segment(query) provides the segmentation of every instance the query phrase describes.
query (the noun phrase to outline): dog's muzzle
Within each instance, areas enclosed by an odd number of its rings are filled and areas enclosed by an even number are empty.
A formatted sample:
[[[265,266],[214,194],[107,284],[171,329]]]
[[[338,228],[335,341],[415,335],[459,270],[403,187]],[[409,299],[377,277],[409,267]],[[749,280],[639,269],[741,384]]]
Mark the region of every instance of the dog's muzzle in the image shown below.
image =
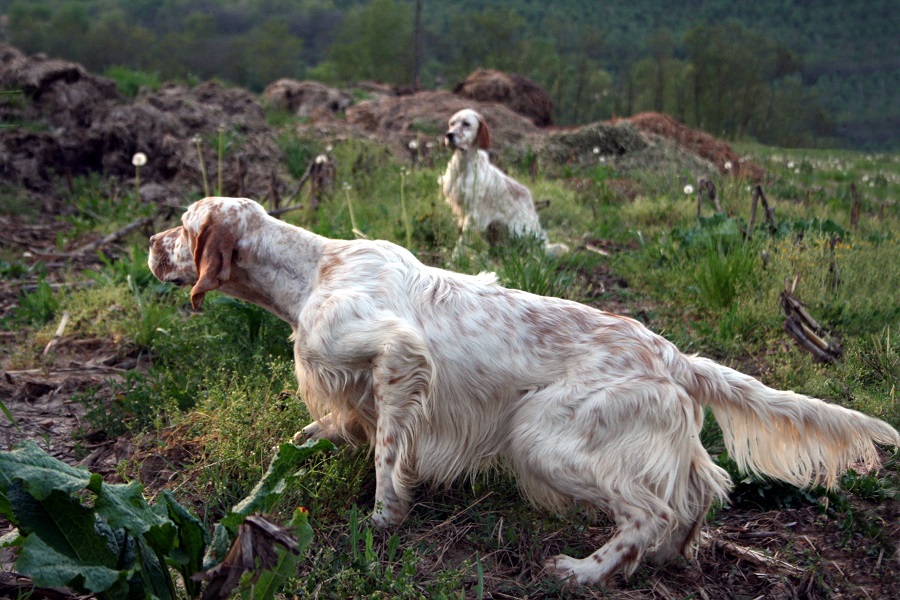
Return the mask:
[[[445,134],[445,145],[449,147],[454,149],[457,147],[456,134],[453,132],[449,132]]]

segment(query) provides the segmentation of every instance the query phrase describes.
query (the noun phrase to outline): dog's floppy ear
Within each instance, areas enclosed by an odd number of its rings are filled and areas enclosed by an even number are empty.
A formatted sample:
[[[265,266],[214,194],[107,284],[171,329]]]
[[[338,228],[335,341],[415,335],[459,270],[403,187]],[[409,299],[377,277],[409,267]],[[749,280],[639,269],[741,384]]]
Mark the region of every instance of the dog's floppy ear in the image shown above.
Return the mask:
[[[208,216],[203,222],[198,233],[193,250],[195,268],[198,276],[198,280],[191,290],[191,304],[197,311],[201,308],[206,292],[219,288],[230,276],[232,258],[237,242],[236,236],[226,228],[216,223]]]
[[[478,118],[479,127],[475,142],[478,147],[484,150],[488,150],[491,146],[491,138],[487,124],[484,118],[480,114]]]

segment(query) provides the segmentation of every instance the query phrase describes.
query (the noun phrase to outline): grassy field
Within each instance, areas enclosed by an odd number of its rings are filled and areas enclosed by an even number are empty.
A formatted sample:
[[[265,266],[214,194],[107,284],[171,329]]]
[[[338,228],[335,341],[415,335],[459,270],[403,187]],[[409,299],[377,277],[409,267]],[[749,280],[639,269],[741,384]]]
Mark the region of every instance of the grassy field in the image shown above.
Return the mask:
[[[479,248],[452,258],[457,231],[435,183],[447,158],[439,156],[434,167],[412,166],[388,159],[380,148],[361,141],[345,141],[332,148],[337,167],[337,185],[316,211],[287,212],[284,219],[330,237],[354,238],[352,219],[361,234],[409,246],[423,262],[465,272],[496,271],[505,285],[580,301],[637,318],[687,352],[702,354],[755,376],[772,387],[790,389],[863,411],[900,427],[900,157],[742,146],[739,151],[766,169],[765,194],[775,209],[774,232],[763,223],[761,209],[751,238],[744,234],[750,214],[751,183],[723,175],[714,179],[725,215],[715,215],[707,202],[698,221],[694,179],[687,173],[636,172],[624,174],[605,164],[575,172],[551,168],[533,180],[509,164],[514,174],[552,204],[540,214],[551,240],[567,242],[575,251],[558,260],[528,250]],[[190,312],[187,291],[158,283],[146,268],[146,238],[135,234],[122,253],[91,270],[64,269],[62,288],[43,281],[22,293],[18,307],[1,325],[8,332],[28,332],[4,349],[4,369],[48,368],[55,357],[41,355],[65,310],[70,314],[66,337],[101,340],[151,360],[150,367],[129,372],[107,385],[77,396],[89,412],[83,428],[133,439],[142,451],[118,468],[120,478],[139,478],[141,456],[162,448],[184,448],[169,480],[142,482],[150,490],[169,489],[197,512],[203,523],[213,524],[262,477],[276,445],[309,421],[293,376],[289,327],[262,310],[212,293],[199,316]],[[346,449],[313,459],[276,508],[283,517],[299,505],[307,507],[316,537],[289,589],[299,597],[348,598],[605,597],[601,591],[564,589],[540,574],[540,560],[559,552],[584,554],[610,533],[609,523],[581,514],[558,516],[532,508],[521,500],[508,473],[493,473],[443,489],[421,488],[408,521],[393,533],[374,532],[365,520],[374,498],[374,473],[368,453]],[[855,501],[895,499],[899,488],[895,456],[882,474],[845,478],[846,490],[803,492],[736,475],[735,508],[717,508],[709,518],[712,526],[751,503],[757,511],[810,506],[837,530],[865,545],[884,567],[896,553],[897,514],[880,520],[861,515]],[[126,192],[111,202],[105,181],[78,181],[69,201],[79,209],[67,218],[56,243],[60,249],[89,232],[108,233],[153,210]],[[843,346],[843,356],[832,364],[817,363],[784,332],[780,294],[798,276],[795,294]],[[702,587],[676,565],[660,571],[644,567],[615,593],[625,597],[688,597]],[[316,140],[281,140],[288,157],[300,166],[324,149]],[[854,585],[824,566],[813,586],[821,598]],[[41,270],[10,254],[0,257],[0,273],[11,281]],[[806,568],[817,568],[817,552],[795,548],[782,556]],[[716,427],[709,423],[704,440],[714,454],[723,452]],[[3,211],[29,219],[35,212],[6,198]],[[621,191],[625,178],[640,192],[633,198]],[[738,560],[724,560],[714,568],[729,571]]]

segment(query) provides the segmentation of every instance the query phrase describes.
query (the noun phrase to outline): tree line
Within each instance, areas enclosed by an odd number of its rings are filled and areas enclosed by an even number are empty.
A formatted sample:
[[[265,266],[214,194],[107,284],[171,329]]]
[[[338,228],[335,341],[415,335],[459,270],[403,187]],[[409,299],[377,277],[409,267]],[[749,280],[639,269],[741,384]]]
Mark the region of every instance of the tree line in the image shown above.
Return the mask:
[[[2,39],[29,53],[41,52],[75,61],[98,73],[117,66],[151,74],[160,79],[201,80],[215,78],[256,91],[279,78],[312,79],[335,85],[364,80],[375,80],[402,87],[451,87],[477,68],[492,68],[529,77],[552,95],[558,125],[577,124],[650,110],[668,113],[688,125],[727,139],[754,139],[767,144],[787,146],[838,145],[847,105],[833,102],[834,90],[856,76],[858,85],[880,89],[858,72],[843,79],[827,73],[812,81],[796,50],[733,19],[671,27],[663,17],[645,22],[643,13],[633,13],[625,28],[603,19],[602,5],[569,0],[570,11],[539,11],[534,3],[505,1],[488,4],[463,1],[440,3],[405,0],[0,0]],[[880,78],[884,109],[849,116],[878,123],[893,106],[892,96],[900,81]],[[584,19],[571,18],[571,10],[582,10]],[[632,30],[634,39],[627,43],[623,35]],[[871,143],[864,135],[855,145]]]

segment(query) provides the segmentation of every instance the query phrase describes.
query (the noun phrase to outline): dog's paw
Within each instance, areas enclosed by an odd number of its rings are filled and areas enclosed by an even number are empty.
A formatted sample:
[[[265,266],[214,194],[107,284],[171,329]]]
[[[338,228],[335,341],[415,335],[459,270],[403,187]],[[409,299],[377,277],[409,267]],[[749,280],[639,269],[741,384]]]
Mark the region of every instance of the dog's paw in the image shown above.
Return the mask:
[[[576,573],[578,560],[566,555],[561,554],[550,558],[544,562],[544,568],[546,572],[558,580],[568,582],[577,583]]]
[[[297,445],[301,445],[311,439],[317,439],[321,437],[322,429],[318,422],[314,421],[293,435],[292,442]]]
[[[583,559],[578,559],[562,554],[550,558],[544,562],[544,568],[546,572],[560,581],[568,584],[579,585],[586,585],[599,584],[606,588],[604,578],[606,571],[590,557]]]
[[[370,517],[371,521],[376,528],[385,529],[398,525],[404,520],[406,512],[398,507],[391,506],[380,503],[378,503]]]

